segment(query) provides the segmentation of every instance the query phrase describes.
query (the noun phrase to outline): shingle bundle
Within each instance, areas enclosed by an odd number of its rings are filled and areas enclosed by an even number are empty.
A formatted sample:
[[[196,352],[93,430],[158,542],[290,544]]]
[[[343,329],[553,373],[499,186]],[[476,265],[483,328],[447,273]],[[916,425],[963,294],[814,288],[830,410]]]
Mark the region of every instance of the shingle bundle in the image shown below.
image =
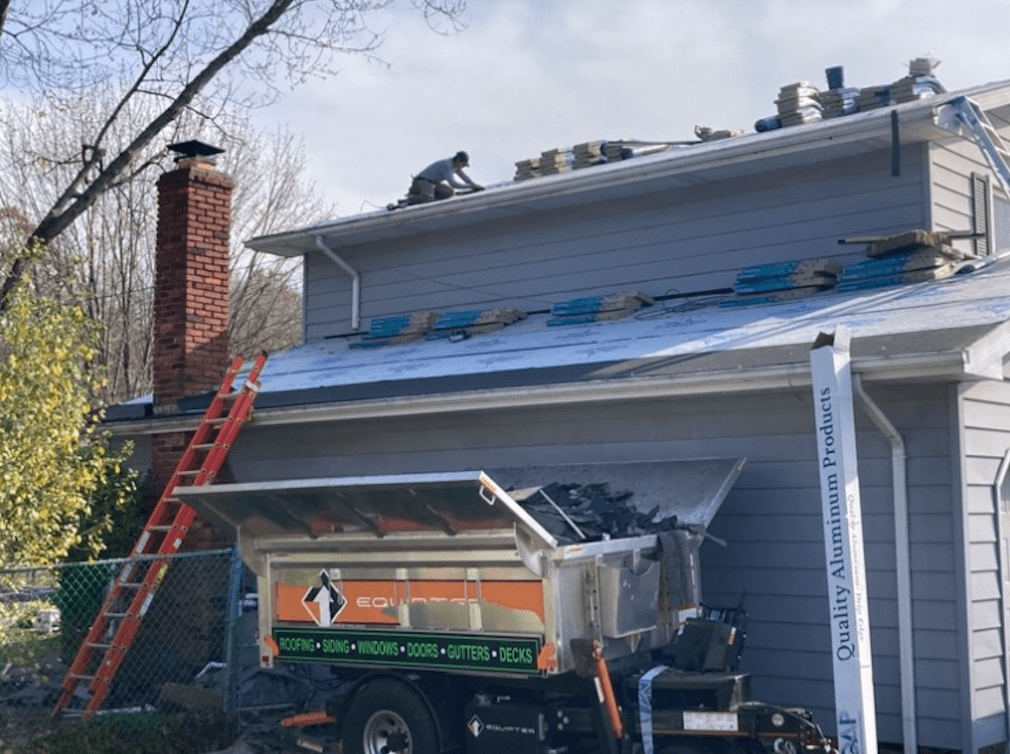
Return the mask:
[[[804,297],[835,286],[842,271],[842,264],[831,258],[798,260],[747,267],[739,272],[733,287],[735,296],[722,302],[721,306],[739,306],[780,302]]]
[[[967,260],[976,259],[975,255],[952,246],[950,235],[946,233],[917,229],[903,233],[879,238],[869,243],[867,249],[867,260],[847,268],[841,277],[838,287],[839,292],[861,290],[940,279],[954,275]]]
[[[784,127],[815,122],[822,119],[822,109],[819,89],[807,81],[800,81],[782,87],[776,100],[778,119]]]
[[[507,325],[526,317],[526,313],[516,309],[504,309],[460,311],[444,313],[425,336],[426,340],[436,340],[440,339],[459,340],[500,330]]]
[[[574,156],[571,148],[565,147],[560,147],[542,152],[539,161],[541,175],[551,175],[565,172],[569,172],[573,169],[574,161]]]
[[[522,160],[515,162],[516,170],[514,180],[517,181],[527,180],[533,178],[540,177],[541,173],[540,168],[540,157],[530,159]]]
[[[593,141],[575,144],[572,150],[574,159],[573,166],[576,170],[607,162],[605,151],[605,140],[595,140]]]
[[[360,341],[350,344],[350,348],[370,348],[407,343],[419,340],[427,333],[439,318],[439,314],[435,312],[422,312],[409,315],[373,319],[370,324],[370,330],[362,336]]]
[[[551,311],[552,318],[547,321],[547,326],[579,325],[621,319],[637,311],[643,306],[653,305],[654,299],[638,291],[594,297],[585,297],[555,304]]]

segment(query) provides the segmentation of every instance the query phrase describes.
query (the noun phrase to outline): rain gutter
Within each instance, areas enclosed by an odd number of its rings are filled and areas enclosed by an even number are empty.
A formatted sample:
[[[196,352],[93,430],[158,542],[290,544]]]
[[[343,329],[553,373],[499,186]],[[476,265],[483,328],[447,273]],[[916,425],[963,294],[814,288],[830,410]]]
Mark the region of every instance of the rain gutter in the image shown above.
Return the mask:
[[[891,445],[893,507],[895,526],[897,599],[899,642],[899,664],[903,725],[903,746],[905,751],[918,752],[913,636],[907,471],[906,466],[907,454],[902,436],[879,407],[869,396],[864,388],[862,375],[853,375],[853,388],[862,408]]]
[[[325,243],[321,235],[315,235],[315,242],[318,248],[332,261],[336,264],[350,276],[352,281],[351,324],[351,329],[355,331],[359,330],[360,326],[360,274],[341,258],[330,248]]]
[[[877,139],[890,145],[892,134],[889,110],[900,116],[903,143],[956,138],[935,123],[935,111],[958,95],[969,96],[985,109],[1005,106],[1010,100],[1010,82],[999,82],[942,95],[793,128],[786,128],[711,142],[530,181],[515,182],[465,198],[410,207],[392,213],[385,211],[346,218],[300,230],[256,237],[246,241],[246,245],[259,251],[281,254],[302,253],[292,248],[292,242],[327,237],[355,236],[355,243],[367,240],[362,237],[374,231],[383,233],[384,239],[411,235],[425,230],[426,223],[442,218],[452,218],[457,224],[480,220],[484,212],[503,217],[528,212],[547,199],[624,186],[632,193],[642,180],[672,177],[693,171],[760,161],[800,152]],[[867,143],[866,150],[882,147]]]
[[[588,404],[612,401],[711,395],[809,387],[811,383],[809,363],[796,363],[769,367],[676,375],[589,380],[572,383],[505,388],[493,390],[474,390],[339,402],[317,403],[255,409],[254,423],[259,426],[276,426],[307,423],[429,415],[511,408]],[[973,376],[966,367],[969,355],[962,350],[948,353],[852,360],[852,370],[875,382],[914,379],[961,380]],[[108,423],[106,428],[115,435],[154,434],[195,428],[201,419],[197,414]]]

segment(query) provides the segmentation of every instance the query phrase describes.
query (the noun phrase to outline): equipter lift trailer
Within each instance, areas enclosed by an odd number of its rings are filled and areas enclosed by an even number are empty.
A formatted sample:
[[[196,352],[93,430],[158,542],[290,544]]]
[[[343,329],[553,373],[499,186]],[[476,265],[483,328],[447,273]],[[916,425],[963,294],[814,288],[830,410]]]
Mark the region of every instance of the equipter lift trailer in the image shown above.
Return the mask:
[[[568,752],[715,754],[833,754],[833,748],[806,710],[751,701],[748,675],[735,670],[746,630],[743,609],[715,611],[701,607],[697,551],[710,521],[744,465],[743,459],[707,459],[348,478],[309,479],[178,488],[176,495],[237,541],[245,563],[258,575],[260,666],[294,663],[321,663],[345,681],[320,720],[335,722],[340,751],[350,754],[424,754],[457,750],[472,754],[561,754]],[[549,530],[523,507],[523,501],[546,498],[541,486],[550,482],[610,485],[634,491],[633,505],[660,518],[676,513],[677,527],[638,536],[586,539],[576,523],[560,513],[570,531]],[[316,751],[339,750],[317,742]]]

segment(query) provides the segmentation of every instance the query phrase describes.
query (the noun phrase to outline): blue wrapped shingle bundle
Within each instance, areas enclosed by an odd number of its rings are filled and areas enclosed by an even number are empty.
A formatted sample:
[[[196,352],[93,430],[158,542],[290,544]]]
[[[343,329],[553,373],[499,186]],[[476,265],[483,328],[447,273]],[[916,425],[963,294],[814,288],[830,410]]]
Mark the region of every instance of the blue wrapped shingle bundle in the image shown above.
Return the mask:
[[[847,268],[840,279],[838,287],[839,292],[885,287],[945,278],[956,273],[967,260],[974,259],[975,255],[952,246],[950,235],[944,232],[916,229],[902,233],[886,236],[871,241],[867,248],[867,260]]]
[[[439,318],[439,314],[435,312],[423,312],[406,315],[373,319],[370,324],[370,331],[361,336],[361,340],[350,344],[350,348],[373,348],[412,342],[423,338]]]
[[[516,309],[504,309],[455,311],[444,313],[433,326],[430,332],[424,337],[428,340],[437,340],[441,339],[460,340],[473,336],[493,332],[526,317],[526,313]]]
[[[733,287],[735,296],[722,302],[723,306],[737,306],[759,303],[770,303],[804,297],[832,287],[836,284],[843,267],[838,261],[830,258],[798,260],[748,267],[739,272]]]
[[[637,311],[643,306],[653,305],[654,300],[649,296],[638,291],[592,297],[585,297],[555,304],[551,310],[551,318],[547,323],[548,327],[589,324],[622,319]]]

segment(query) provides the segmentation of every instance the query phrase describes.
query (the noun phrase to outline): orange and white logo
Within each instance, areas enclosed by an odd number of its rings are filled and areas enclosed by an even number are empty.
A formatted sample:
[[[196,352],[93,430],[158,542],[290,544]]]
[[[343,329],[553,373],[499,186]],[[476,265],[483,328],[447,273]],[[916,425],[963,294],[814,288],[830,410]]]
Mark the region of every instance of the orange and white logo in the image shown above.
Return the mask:
[[[301,601],[303,606],[316,624],[322,627],[327,627],[333,624],[347,604],[346,600],[337,588],[333,585],[325,569],[320,574],[321,585],[308,589]]]

